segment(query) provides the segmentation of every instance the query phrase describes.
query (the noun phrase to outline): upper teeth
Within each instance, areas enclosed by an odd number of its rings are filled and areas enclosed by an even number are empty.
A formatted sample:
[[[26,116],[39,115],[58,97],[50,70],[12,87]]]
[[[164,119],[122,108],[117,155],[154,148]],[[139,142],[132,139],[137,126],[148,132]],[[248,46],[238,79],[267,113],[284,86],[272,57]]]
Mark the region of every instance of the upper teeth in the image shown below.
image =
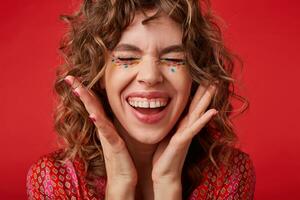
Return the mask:
[[[131,106],[135,107],[148,108],[155,108],[162,107],[166,106],[167,102],[167,99],[163,98],[159,98],[151,99],[136,97],[130,97],[128,98],[128,102]]]

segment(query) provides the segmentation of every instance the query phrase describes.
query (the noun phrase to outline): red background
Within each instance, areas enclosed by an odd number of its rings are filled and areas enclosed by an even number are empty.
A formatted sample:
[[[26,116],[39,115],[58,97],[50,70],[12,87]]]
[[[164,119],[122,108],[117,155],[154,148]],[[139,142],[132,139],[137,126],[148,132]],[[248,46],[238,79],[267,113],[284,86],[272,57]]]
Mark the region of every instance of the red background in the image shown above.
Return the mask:
[[[225,38],[231,49],[238,53],[244,61],[243,87],[241,91],[251,102],[250,108],[246,114],[238,118],[235,122],[242,149],[250,154],[255,164],[257,177],[256,192],[256,199],[300,199],[299,187],[300,183],[300,162],[298,154],[300,154],[299,89],[299,68],[300,4],[297,0],[284,1],[274,0],[254,0],[250,1],[230,0],[213,0],[212,4],[217,13],[226,21]],[[53,108],[53,96],[52,88],[55,75],[55,68],[60,62],[57,48],[61,37],[65,30],[64,25],[58,19],[59,14],[65,13],[76,7],[73,0],[54,0],[48,1],[28,0],[26,1],[6,1],[1,3],[0,23],[1,27],[0,64],[1,70],[0,87],[1,91],[0,106],[1,115],[0,120],[1,141],[0,148],[1,161],[0,172],[0,199],[26,199],[25,179],[28,168],[39,156],[55,149],[56,146],[52,120]]]

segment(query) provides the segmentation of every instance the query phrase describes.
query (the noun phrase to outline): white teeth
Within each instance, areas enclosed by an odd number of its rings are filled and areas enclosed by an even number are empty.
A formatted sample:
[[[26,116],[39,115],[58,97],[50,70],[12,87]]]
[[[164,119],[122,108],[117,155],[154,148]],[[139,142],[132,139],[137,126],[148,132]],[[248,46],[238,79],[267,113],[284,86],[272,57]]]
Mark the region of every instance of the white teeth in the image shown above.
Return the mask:
[[[138,107],[143,107],[143,102],[141,101],[138,102]]]
[[[149,102],[145,101],[144,100],[142,107],[144,108],[148,108],[149,106]]]
[[[157,108],[166,106],[167,104],[168,99],[166,98],[149,99],[145,98],[135,97],[130,97],[128,98],[128,102],[131,106],[135,107],[148,108]]]
[[[156,107],[160,107],[160,102],[158,101],[154,102],[156,103]]]
[[[151,101],[150,104],[150,108],[155,108],[156,107],[156,103],[153,101]]]

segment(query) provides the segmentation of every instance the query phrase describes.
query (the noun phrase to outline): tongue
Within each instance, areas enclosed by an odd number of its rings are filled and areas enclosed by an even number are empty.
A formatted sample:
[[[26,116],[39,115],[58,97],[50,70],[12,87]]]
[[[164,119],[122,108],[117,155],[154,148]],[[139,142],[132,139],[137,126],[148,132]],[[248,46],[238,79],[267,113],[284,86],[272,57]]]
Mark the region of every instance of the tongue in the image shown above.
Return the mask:
[[[143,114],[149,114],[147,115],[159,113],[163,108],[135,108],[137,111]]]

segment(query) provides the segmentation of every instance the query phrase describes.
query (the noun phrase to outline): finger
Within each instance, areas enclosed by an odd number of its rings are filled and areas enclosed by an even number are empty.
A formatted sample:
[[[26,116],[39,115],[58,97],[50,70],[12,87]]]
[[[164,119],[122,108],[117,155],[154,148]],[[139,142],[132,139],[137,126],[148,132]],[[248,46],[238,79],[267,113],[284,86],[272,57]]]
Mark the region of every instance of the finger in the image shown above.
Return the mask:
[[[193,138],[211,119],[214,116],[219,112],[215,109],[211,109],[206,112],[190,127],[185,129],[185,131],[180,133],[176,132],[171,139],[164,152],[161,156],[161,157],[156,159],[156,163],[158,159],[159,160],[163,160],[164,161],[160,163],[162,169],[167,169],[168,166],[177,166],[179,170],[180,169],[182,168],[187,152]]]
[[[185,131],[181,134],[180,135],[181,139],[184,144],[185,140],[188,141],[192,140],[192,139],[195,135],[201,131],[201,130],[212,118],[214,116],[218,113],[218,111],[214,109],[209,109],[211,110],[206,111],[203,115],[190,126],[190,128],[185,129]]]
[[[92,91],[88,89],[78,81],[75,77],[71,76],[67,76],[65,79],[71,86],[73,90],[83,103],[86,109],[89,114],[90,119],[92,120],[96,127],[103,151],[104,156],[105,164],[107,168],[107,173],[108,177],[122,176],[128,179],[132,179],[134,176],[134,170],[135,168],[132,161],[124,141],[123,140],[116,131],[114,126],[110,120],[106,116],[100,101]]]
[[[106,143],[110,146],[111,146],[111,150],[115,151],[113,152],[118,152],[124,148],[123,140],[121,138],[117,133],[115,130],[115,129],[111,122],[107,120],[108,121],[104,122],[103,119],[98,119],[96,115],[92,113],[91,115],[90,113],[90,118],[94,123],[98,130],[99,135],[101,142],[102,145],[103,143],[103,146],[107,146]],[[104,138],[105,140],[105,141],[103,140]]]
[[[202,85],[199,85],[195,94],[189,108],[189,109],[190,114],[195,108],[197,104],[200,100],[204,94],[207,88],[207,86],[205,86],[201,84]]]
[[[212,117],[218,113],[215,109],[210,109],[201,116],[191,127],[187,128],[182,132],[176,132],[172,137],[169,143],[167,144],[163,144],[163,149],[165,149],[161,156],[154,159],[154,164],[159,161],[160,165],[159,168],[165,170],[161,170],[159,173],[163,174],[167,174],[170,169],[169,165],[170,166],[175,166],[177,171],[178,170],[182,169],[187,152],[193,138],[197,133],[199,133],[202,128],[210,121]],[[159,172],[154,172],[157,173]]]
[[[97,110],[103,111],[102,105],[100,101],[98,100],[93,92],[88,89],[78,81],[75,77],[71,76],[67,76],[65,79],[65,80],[71,87],[76,96],[78,96],[80,99],[84,104],[87,110],[90,114],[95,112]],[[103,114],[104,116],[104,112],[100,112]]]
[[[172,138],[168,143],[162,144],[161,149],[157,149],[157,151],[161,151],[163,153],[157,152],[159,156],[156,156],[156,152],[153,161],[153,165],[157,165],[158,162],[159,166],[156,167],[156,171],[153,171],[154,174],[166,175],[169,172],[174,170],[181,173],[181,170],[188,150],[189,144],[186,143],[185,145],[180,144],[176,143]]]
[[[78,81],[75,77],[71,76],[67,76],[65,79],[68,84],[70,84],[73,90],[83,103],[88,113],[90,118],[98,129],[99,136],[101,137],[100,140],[103,140],[104,137],[106,141],[107,141],[109,145],[113,146],[116,149],[122,149],[123,147],[120,136],[116,133],[112,124],[107,118],[105,115],[102,105],[98,98],[95,96],[93,92],[89,90]]]
[[[210,85],[207,89],[202,97],[198,103],[195,107],[191,114],[190,115],[189,123],[192,123],[196,121],[207,109],[214,95],[216,90],[216,86],[214,85]]]

